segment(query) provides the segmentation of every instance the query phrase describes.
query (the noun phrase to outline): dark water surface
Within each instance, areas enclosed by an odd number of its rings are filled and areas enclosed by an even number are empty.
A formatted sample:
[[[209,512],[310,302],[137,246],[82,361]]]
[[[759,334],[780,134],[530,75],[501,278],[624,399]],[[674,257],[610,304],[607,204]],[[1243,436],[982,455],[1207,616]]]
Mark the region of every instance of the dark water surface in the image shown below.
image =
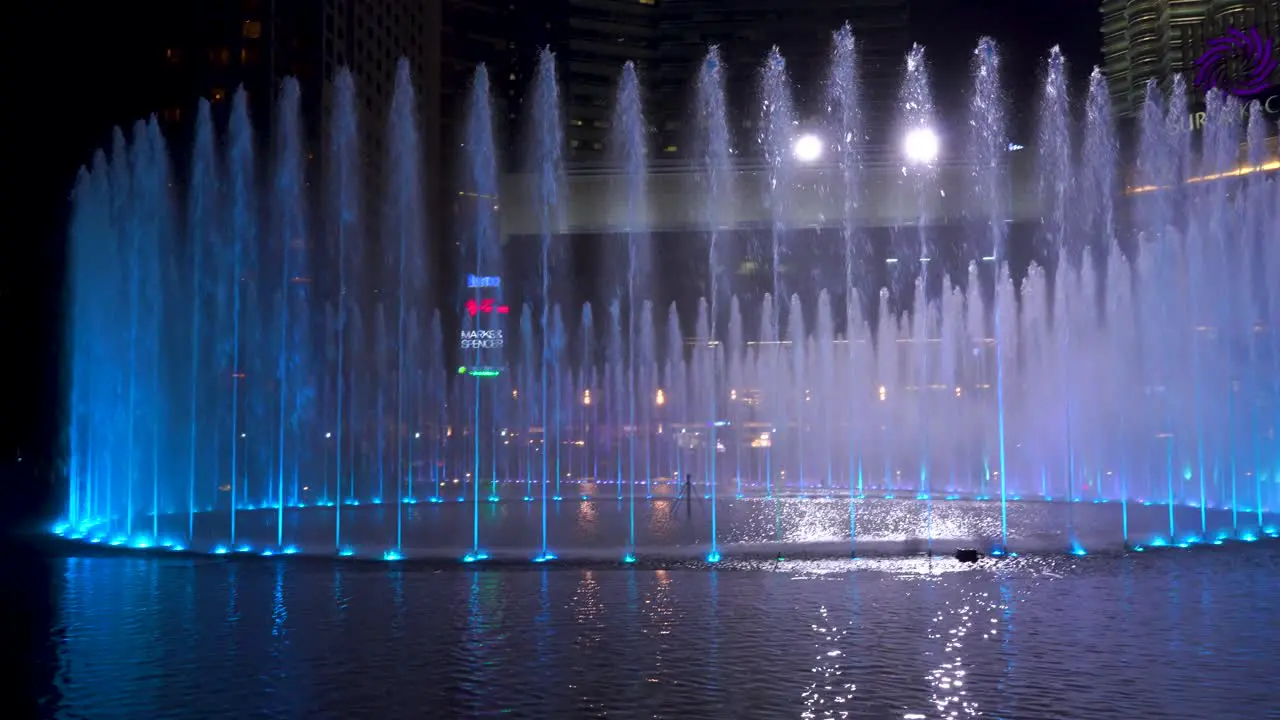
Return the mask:
[[[474,717],[859,718],[1280,718],[1277,659],[1280,643],[1280,545],[1264,542],[1120,556],[1022,558],[971,565],[921,559],[790,562],[769,566],[686,569],[564,567],[470,571],[280,558],[50,557],[8,566],[5,589],[22,609],[9,631],[35,655],[20,690],[42,716],[66,718],[470,718]],[[47,587],[52,612],[33,607]]]

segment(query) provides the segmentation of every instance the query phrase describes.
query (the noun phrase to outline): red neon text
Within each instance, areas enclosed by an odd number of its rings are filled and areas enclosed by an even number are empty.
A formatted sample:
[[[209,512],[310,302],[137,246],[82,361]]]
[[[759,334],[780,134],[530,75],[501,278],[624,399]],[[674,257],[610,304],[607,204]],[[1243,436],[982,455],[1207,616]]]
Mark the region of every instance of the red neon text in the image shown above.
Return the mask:
[[[494,313],[505,314],[509,314],[509,306],[505,305],[495,305],[496,301],[492,299],[485,299],[478,301],[473,299],[466,301],[465,307],[469,315],[473,317],[481,313],[486,314]]]

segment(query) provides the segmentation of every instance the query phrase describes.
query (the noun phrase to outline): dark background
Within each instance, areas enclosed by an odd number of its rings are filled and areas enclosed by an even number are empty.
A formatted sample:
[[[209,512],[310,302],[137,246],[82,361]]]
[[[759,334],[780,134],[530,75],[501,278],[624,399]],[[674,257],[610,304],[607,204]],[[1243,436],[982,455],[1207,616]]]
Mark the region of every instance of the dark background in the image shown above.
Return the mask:
[[[4,360],[0,394],[0,519],[7,525],[44,519],[57,508],[56,474],[60,408],[61,338],[65,232],[69,195],[77,168],[107,142],[111,128],[154,112],[147,74],[163,44],[155,19],[157,0],[123,3],[48,1],[17,4],[15,17],[5,24],[3,92],[3,168],[9,178],[0,211],[4,213],[0,289]],[[940,108],[963,107],[967,66],[951,59],[966,58],[981,34],[995,37],[1005,52],[1006,81],[1014,95],[1014,110],[1027,124],[1042,60],[1051,46],[1059,43],[1072,63],[1072,77],[1079,83],[1099,59],[1098,3],[1093,0],[918,0],[912,3],[912,36],[936,57],[948,60],[934,64],[933,75]],[[824,37],[832,28],[814,28],[815,36]]]
[[[55,636],[57,567],[29,545],[11,547],[3,530],[49,519],[59,507],[57,443],[61,405],[63,282],[68,201],[77,168],[108,141],[110,129],[156,111],[148,73],[164,44],[155,19],[162,4],[156,0],[117,2],[43,0],[15,3],[3,27],[3,57],[0,167],[7,176],[0,208],[4,218],[0,238],[0,369],[0,598],[0,663],[19,670],[9,676],[19,690],[12,717],[40,717],[40,688],[52,687],[53,677],[31,660],[55,652],[48,639]],[[913,39],[929,47],[933,58],[966,58],[981,34],[993,35],[1003,46],[1016,111],[1029,111],[1042,57],[1057,42],[1073,62],[1073,77],[1081,80],[1099,59],[1098,4],[1095,0],[916,0],[913,4]],[[966,62],[949,62],[934,66],[934,83],[942,110],[961,101],[966,86]],[[815,37],[825,37],[833,28],[814,28]],[[167,0],[195,5],[212,0]]]

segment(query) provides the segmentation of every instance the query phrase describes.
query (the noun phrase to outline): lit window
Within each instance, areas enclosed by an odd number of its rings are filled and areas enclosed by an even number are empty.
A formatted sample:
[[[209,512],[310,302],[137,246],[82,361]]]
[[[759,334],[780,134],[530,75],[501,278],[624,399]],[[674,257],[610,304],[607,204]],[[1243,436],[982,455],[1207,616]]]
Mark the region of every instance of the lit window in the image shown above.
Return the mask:
[[[221,88],[214,88],[211,94],[211,101],[217,103],[215,102],[220,102],[225,99],[225,91]]]
[[[177,49],[169,48],[165,50],[166,60],[171,63],[178,63],[180,60],[180,53]]]
[[[652,6],[656,4],[656,0],[638,0],[640,4]]]
[[[260,21],[250,20],[246,20],[243,24],[243,37],[251,39],[258,39],[261,37],[262,27]]]
[[[665,147],[663,151],[669,153],[673,153],[678,151],[678,147],[674,145],[670,145]]]

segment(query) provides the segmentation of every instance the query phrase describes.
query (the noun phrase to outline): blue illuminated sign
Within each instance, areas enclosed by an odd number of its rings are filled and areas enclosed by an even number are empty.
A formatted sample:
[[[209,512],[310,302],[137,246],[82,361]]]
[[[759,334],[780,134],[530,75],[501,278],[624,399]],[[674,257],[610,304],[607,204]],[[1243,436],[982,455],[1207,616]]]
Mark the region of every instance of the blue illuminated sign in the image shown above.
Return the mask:
[[[468,274],[467,279],[467,288],[497,288],[501,286],[501,278],[497,276],[480,276]]]

